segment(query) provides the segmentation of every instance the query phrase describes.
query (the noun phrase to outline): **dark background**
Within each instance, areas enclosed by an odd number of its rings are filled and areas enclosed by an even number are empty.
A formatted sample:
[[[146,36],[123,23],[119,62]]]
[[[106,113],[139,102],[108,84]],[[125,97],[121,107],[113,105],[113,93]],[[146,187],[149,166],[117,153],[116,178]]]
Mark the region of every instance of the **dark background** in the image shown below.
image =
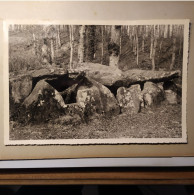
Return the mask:
[[[21,195],[48,194],[52,194],[56,195],[60,194],[65,194],[86,195],[105,195],[114,194],[125,195],[129,194],[134,195],[175,195],[190,195],[194,194],[194,186],[178,185],[64,185],[62,186],[0,186],[0,194],[3,195]]]

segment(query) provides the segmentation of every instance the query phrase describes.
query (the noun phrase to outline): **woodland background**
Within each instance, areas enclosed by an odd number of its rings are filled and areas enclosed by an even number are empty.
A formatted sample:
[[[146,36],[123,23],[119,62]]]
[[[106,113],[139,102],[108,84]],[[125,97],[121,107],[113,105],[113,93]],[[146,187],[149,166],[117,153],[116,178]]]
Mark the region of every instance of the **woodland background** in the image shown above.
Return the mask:
[[[183,33],[184,29],[183,25],[151,25],[121,26],[110,26],[94,25],[90,26],[68,25],[11,25],[9,29],[9,68],[10,72],[15,72],[25,70],[37,69],[44,64],[42,57],[42,47],[45,41],[48,48],[47,54],[50,56],[49,63],[57,65],[66,69],[71,68],[76,68],[77,63],[89,62],[116,66],[122,70],[126,70],[135,68],[144,69],[151,69],[156,70],[163,69],[165,70],[182,69],[183,43]],[[114,58],[113,63],[110,57]]]

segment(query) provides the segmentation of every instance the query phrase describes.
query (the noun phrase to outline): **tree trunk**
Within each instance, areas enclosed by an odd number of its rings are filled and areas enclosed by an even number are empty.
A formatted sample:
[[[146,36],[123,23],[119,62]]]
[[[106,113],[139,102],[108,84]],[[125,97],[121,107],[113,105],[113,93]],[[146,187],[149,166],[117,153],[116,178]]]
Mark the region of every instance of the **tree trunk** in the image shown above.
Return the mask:
[[[173,40],[173,44],[172,53],[172,59],[170,67],[170,70],[172,70],[174,66],[175,62],[176,52],[176,39],[174,36]]]
[[[136,36],[133,36],[133,52],[136,57],[137,54],[137,47],[136,40]]]
[[[172,32],[173,28],[172,24],[170,25],[169,26],[169,36],[171,39],[172,35]]]
[[[54,50],[54,42],[52,37],[50,42],[51,48],[51,55],[52,65],[54,62],[55,55]]]
[[[116,67],[118,67],[119,58],[120,50],[120,42],[121,30],[121,26],[113,26],[115,25],[111,26],[111,40],[108,47],[109,53],[109,66]]]
[[[164,38],[168,38],[168,25],[165,25],[164,30]]]
[[[152,59],[153,49],[154,40],[153,36],[151,36],[151,40],[150,51],[150,59]]]
[[[122,27],[121,25],[121,29],[120,42],[120,54],[121,56],[122,48]]]
[[[84,55],[85,49],[84,45],[85,39],[85,29],[86,29],[85,25],[81,25],[83,26],[80,26],[79,31],[80,36],[79,40],[78,51],[78,61],[79,63],[83,63],[84,61]]]
[[[102,38],[102,42],[101,55],[101,64],[103,64],[104,52],[104,26],[101,26]]]
[[[136,29],[136,62],[138,66],[139,64],[139,46],[138,33],[138,26]]]
[[[144,52],[145,42],[145,35],[143,33],[142,38],[142,52]]]
[[[149,26],[147,24],[146,27],[146,31],[145,29],[146,33],[145,31],[145,36],[148,37]]]
[[[139,43],[138,39],[138,35],[136,38],[137,50],[136,54],[137,56],[136,57],[137,65],[139,65],[139,45],[138,41]]]
[[[161,54],[162,49],[163,39],[161,36],[161,39],[159,47],[159,51]]]
[[[133,41],[132,37],[133,39],[132,35],[132,31],[131,26],[128,26],[129,31],[128,29],[128,31],[130,40],[132,42]],[[131,43],[131,45],[132,45],[132,44]],[[133,47],[132,46],[132,48],[133,48]]]
[[[152,70],[155,70],[155,58],[157,43],[157,38],[154,38],[154,39],[153,43],[154,41],[153,46],[152,61]]]
[[[130,35],[130,26],[127,26],[127,33],[129,37]]]
[[[69,29],[70,41],[70,63],[69,68],[72,69],[73,67],[73,60],[74,46],[74,26],[73,25],[69,25]]]
[[[87,61],[91,62],[92,61],[95,59],[96,45],[96,26],[92,25],[94,26],[88,26],[87,29],[87,51],[86,53]]]
[[[152,70],[155,70],[155,58],[157,43],[157,39],[158,35],[157,34],[156,27],[154,24],[151,29],[151,39],[150,54],[150,58],[152,62]]]
[[[33,32],[33,43],[34,51],[34,55],[37,55],[37,51],[36,40],[35,34]]]
[[[179,44],[179,57],[181,55],[182,47],[182,43],[183,43],[182,39],[182,35],[180,35]]]
[[[58,26],[57,29],[57,48],[59,49],[61,46],[60,31],[60,26]]]

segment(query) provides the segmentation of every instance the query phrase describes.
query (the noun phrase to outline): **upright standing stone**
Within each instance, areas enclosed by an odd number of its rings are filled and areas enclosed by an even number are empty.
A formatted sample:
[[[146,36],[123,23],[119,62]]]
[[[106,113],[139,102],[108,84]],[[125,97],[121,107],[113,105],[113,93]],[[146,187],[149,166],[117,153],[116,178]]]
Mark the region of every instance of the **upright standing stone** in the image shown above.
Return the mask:
[[[142,97],[140,85],[136,84],[138,85],[133,85],[129,88],[121,87],[117,90],[117,99],[119,103],[120,109],[121,107],[121,112],[127,112],[131,114],[135,114],[139,112],[141,108],[141,103],[143,102],[143,98]]]
[[[92,86],[90,87],[85,86],[81,86],[78,88],[76,100],[85,110],[85,112],[86,112],[91,115],[101,114],[109,116],[111,115],[115,115],[120,113],[120,110],[116,99],[109,89],[97,82],[89,79],[92,83]]]
[[[164,90],[156,84],[151,82],[147,82],[144,84],[144,88],[142,92],[144,101],[145,102],[145,106],[148,107],[156,106],[160,104],[164,99]]]

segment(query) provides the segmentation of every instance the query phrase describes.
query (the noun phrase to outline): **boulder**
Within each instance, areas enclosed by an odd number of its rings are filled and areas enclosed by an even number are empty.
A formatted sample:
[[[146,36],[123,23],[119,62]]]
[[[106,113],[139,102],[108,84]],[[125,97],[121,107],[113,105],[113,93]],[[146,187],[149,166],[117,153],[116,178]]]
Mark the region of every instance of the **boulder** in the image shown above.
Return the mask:
[[[13,101],[15,103],[21,103],[30,93],[32,89],[32,77],[29,75],[19,75],[16,77],[12,78],[9,80],[10,90],[10,97]]]
[[[36,70],[32,70],[27,72],[20,72],[22,73],[16,76],[14,74],[10,74],[9,84],[10,86],[10,95],[13,100],[13,102],[17,103],[21,103],[31,92],[33,87],[33,81],[37,81],[55,76],[55,77],[63,75],[67,73],[63,68],[60,68],[52,66],[52,67],[43,68]]]
[[[175,79],[164,82],[164,90],[170,90],[174,92],[179,96],[181,97],[182,95],[182,85],[180,77],[179,79]]]
[[[108,66],[95,63],[81,63],[80,66],[73,70],[68,70],[68,73],[71,74],[78,74],[83,71],[86,72],[86,75],[96,81],[104,85],[109,86],[113,85],[115,82],[116,81],[121,79],[122,75],[122,71],[120,70],[116,67],[110,67]]]
[[[147,82],[144,84],[144,88],[142,92],[143,97],[144,101],[146,107],[150,107],[159,105],[164,99],[164,90],[156,84],[151,82]]]
[[[37,121],[41,122],[49,120],[51,118],[55,118],[65,113],[65,108],[67,107],[63,100],[63,99],[59,92],[56,90],[45,81],[43,80],[42,80],[37,83],[35,87],[29,96],[24,100],[23,105],[26,109],[28,121]]]
[[[85,71],[87,76],[102,84],[106,86],[127,87],[133,84],[139,83],[143,83],[148,81],[157,82],[161,82],[175,78],[180,77],[181,74],[180,71],[166,71],[162,70],[158,71],[149,70],[131,69],[133,70],[123,71],[121,70],[116,67],[112,67],[95,63],[83,63],[78,67],[74,70],[68,70],[69,74],[73,74],[77,73],[78,74],[83,71]]]
[[[113,115],[118,114],[120,113],[120,109],[116,99],[109,89],[101,84],[89,78],[88,79],[92,84],[92,86],[91,87],[85,86],[84,85],[79,87],[77,93],[76,102],[84,108],[86,117],[98,115],[102,115],[101,114],[109,116]]]
[[[171,90],[165,90],[165,97],[168,103],[171,104],[177,104],[178,102],[178,100],[177,93]]]
[[[64,69],[65,68],[60,68],[56,66],[50,66],[46,68],[42,68],[38,70],[35,70],[29,71],[29,74],[34,78],[41,77],[39,78],[44,77],[44,78],[48,77],[53,76],[51,75],[58,76],[63,75],[67,73]]]
[[[129,88],[121,87],[117,90],[117,99],[119,103],[120,108],[122,113],[125,112],[132,114],[135,114],[139,112],[141,108],[141,105],[143,101],[143,97],[142,97],[140,85],[136,84],[138,85],[133,85],[130,87]]]

